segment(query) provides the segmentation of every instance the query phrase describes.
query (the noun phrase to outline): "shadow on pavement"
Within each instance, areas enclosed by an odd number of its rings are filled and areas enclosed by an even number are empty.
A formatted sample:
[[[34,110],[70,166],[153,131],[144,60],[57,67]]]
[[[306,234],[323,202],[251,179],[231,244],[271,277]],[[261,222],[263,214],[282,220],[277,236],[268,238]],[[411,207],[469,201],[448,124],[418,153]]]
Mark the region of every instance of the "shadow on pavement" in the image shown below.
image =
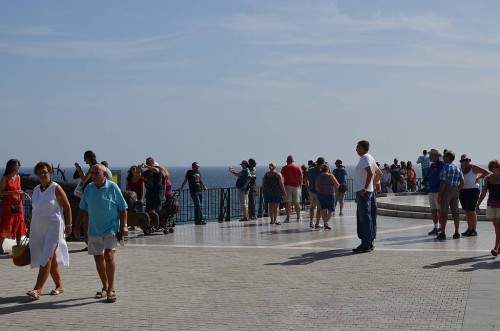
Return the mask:
[[[27,296],[5,297],[0,297],[0,306],[6,304],[17,304],[19,305],[5,307],[1,307],[0,311],[0,315],[4,315],[26,311],[40,310],[57,309],[61,309],[70,308],[92,304],[106,302],[101,300],[89,301],[73,304],[64,304],[67,303],[82,300],[89,300],[89,298],[73,299],[64,300],[60,301],[48,302],[43,302],[43,294],[40,300],[34,300],[30,297],[26,295]]]
[[[465,264],[470,264],[476,262],[482,262],[477,264],[492,264],[483,261],[491,260],[491,255],[483,255],[481,256],[461,258],[458,259],[439,262],[433,263],[434,264],[424,266],[423,269],[432,269],[444,267],[449,266],[455,266]],[[474,268],[464,269],[459,270],[462,272],[472,271],[478,269],[473,267]]]
[[[335,258],[347,256],[352,256],[353,254],[352,250],[348,249],[339,249],[335,250],[331,250],[327,251],[306,253],[296,257],[292,257],[287,261],[279,263],[268,263],[264,265],[277,265],[286,266],[303,265],[307,265],[319,261]]]
[[[471,272],[477,270],[496,270],[500,269],[500,261],[495,261],[491,262],[481,262],[471,265],[471,267],[470,268],[460,269],[459,272]],[[492,255],[490,259],[493,259]]]
[[[287,229],[285,228],[281,230],[276,230],[264,231],[259,234],[267,234],[271,235],[280,234],[291,234],[304,233],[308,233],[316,231],[319,231],[317,230],[308,228],[296,229]]]

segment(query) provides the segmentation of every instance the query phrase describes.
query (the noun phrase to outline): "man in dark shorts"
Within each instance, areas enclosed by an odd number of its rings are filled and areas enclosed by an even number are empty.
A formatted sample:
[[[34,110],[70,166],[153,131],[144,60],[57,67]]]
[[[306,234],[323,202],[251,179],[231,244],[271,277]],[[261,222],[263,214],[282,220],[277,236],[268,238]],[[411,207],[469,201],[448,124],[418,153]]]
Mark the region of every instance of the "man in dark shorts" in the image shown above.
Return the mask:
[[[195,225],[205,225],[206,223],[203,219],[202,211],[203,207],[203,200],[202,191],[207,189],[204,183],[203,183],[201,175],[199,171],[199,164],[196,162],[192,162],[192,169],[187,171],[185,178],[179,190],[182,190],[186,183],[189,182],[189,188],[190,192],[195,208]]]

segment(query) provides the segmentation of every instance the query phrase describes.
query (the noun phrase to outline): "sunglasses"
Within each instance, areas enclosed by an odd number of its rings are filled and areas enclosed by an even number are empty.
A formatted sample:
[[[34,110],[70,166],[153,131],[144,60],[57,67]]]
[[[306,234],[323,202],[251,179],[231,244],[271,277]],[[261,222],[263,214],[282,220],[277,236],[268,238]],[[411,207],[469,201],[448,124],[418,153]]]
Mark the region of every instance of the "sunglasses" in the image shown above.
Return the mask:
[[[36,175],[41,176],[46,175],[50,172],[46,171],[40,171],[36,173],[38,174]]]

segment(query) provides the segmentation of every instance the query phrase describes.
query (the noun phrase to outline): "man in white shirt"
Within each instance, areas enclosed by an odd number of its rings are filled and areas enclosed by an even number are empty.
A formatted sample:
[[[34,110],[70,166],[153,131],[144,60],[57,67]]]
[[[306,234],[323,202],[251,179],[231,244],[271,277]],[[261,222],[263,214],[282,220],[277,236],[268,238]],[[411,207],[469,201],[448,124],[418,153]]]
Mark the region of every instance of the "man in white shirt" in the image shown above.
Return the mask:
[[[374,226],[372,216],[372,197],[374,193],[374,189],[373,180],[378,168],[374,159],[368,152],[369,150],[369,142],[365,140],[357,142],[356,151],[360,158],[354,174],[353,183],[354,192],[356,192],[357,210],[357,229],[358,237],[361,241],[361,245],[353,249],[354,254],[362,253],[366,253],[371,251],[373,247],[374,231]]]

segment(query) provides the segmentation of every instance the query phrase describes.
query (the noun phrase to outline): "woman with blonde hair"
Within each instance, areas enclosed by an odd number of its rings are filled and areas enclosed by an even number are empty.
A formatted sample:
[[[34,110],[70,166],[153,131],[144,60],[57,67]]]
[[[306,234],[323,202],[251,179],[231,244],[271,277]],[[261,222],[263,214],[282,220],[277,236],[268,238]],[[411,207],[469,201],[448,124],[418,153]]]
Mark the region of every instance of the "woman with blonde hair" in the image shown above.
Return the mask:
[[[275,162],[271,162],[269,165],[269,171],[263,176],[262,187],[262,191],[264,195],[264,200],[269,206],[269,215],[271,220],[270,224],[280,225],[281,223],[277,220],[278,214],[279,206],[283,198],[286,194],[282,176],[280,172],[276,171],[277,166]]]

